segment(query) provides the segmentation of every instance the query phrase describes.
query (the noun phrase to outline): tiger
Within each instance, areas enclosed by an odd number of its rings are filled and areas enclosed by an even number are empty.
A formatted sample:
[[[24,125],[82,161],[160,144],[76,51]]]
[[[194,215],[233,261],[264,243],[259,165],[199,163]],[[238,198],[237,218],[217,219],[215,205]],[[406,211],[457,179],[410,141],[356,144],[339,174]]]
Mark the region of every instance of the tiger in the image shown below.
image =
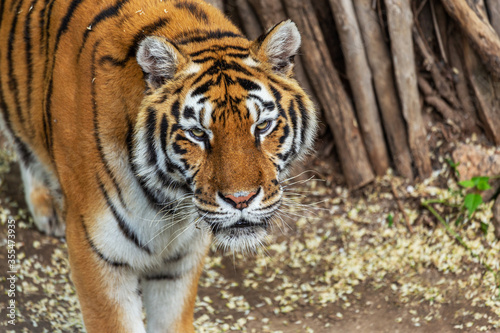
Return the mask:
[[[72,282],[75,286],[87,332],[194,332],[194,310],[198,282],[211,242],[228,251],[254,251],[267,241],[283,199],[283,183],[293,163],[312,150],[318,122],[315,106],[293,76],[294,56],[299,52],[301,37],[296,24],[287,19],[272,27],[255,40],[250,40],[219,10],[201,0],[1,0],[0,5],[0,108],[2,131],[10,138],[18,157],[27,205],[37,228],[48,235],[66,237]]]

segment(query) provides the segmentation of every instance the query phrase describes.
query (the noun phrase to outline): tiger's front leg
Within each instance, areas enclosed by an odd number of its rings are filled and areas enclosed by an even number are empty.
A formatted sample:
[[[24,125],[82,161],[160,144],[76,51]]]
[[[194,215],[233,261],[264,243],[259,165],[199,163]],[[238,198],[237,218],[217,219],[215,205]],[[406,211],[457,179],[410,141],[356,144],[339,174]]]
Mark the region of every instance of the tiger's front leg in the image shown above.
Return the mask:
[[[196,298],[198,281],[203,268],[204,256],[195,253],[191,253],[186,255],[176,255],[173,259],[167,259],[165,266],[147,274],[142,279],[142,284],[143,298],[147,316],[147,332],[152,333],[173,333],[180,332],[185,333],[194,332],[193,321],[195,300]]]
[[[67,238],[72,281],[76,287],[87,333],[146,333],[142,318],[142,302],[139,290],[139,276],[125,263],[114,261],[106,257],[100,249],[96,247],[88,233],[88,219],[82,216],[67,215]]]

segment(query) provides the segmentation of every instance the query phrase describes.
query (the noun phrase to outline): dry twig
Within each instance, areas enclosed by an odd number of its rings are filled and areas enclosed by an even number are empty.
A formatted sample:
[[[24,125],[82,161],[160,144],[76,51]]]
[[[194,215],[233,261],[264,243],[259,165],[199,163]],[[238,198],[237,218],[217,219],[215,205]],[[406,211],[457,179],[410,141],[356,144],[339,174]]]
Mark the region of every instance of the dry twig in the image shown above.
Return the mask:
[[[397,191],[393,182],[391,182],[391,189],[397,204],[399,209],[403,215],[404,218],[408,229],[410,233],[413,233],[413,229],[410,223],[409,218],[404,209],[402,202],[401,202],[397,193]]]

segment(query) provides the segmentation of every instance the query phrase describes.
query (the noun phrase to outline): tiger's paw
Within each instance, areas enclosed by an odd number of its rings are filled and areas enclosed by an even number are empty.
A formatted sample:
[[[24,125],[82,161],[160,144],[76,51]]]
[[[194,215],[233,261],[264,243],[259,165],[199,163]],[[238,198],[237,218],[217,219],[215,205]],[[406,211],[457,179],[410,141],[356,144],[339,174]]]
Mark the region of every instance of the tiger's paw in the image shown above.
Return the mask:
[[[28,204],[35,224],[40,231],[48,235],[59,237],[65,236],[65,225],[58,213],[52,196],[47,188],[43,187],[37,187],[30,190]]]

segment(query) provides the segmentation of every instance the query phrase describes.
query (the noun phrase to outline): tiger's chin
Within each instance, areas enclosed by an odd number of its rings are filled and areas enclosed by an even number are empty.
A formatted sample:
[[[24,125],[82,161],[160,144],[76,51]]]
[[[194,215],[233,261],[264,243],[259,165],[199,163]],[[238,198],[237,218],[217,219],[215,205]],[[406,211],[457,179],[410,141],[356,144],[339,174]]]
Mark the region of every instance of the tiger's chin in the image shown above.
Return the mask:
[[[267,229],[269,224],[265,223],[252,223],[244,221],[239,221],[228,227],[220,228],[212,228],[215,243],[217,246],[225,251],[231,251],[245,253],[256,253],[258,249],[262,247],[267,241],[268,233]]]

